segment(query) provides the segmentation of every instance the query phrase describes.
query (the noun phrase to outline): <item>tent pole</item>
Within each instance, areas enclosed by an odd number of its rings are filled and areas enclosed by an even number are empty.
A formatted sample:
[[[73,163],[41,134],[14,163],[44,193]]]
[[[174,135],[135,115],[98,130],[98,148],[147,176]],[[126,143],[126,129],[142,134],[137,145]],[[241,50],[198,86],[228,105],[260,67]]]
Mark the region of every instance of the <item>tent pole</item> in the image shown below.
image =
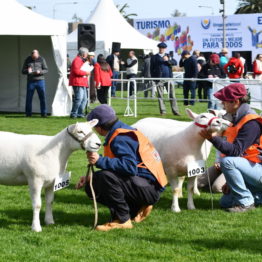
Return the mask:
[[[17,37],[18,53],[18,102],[17,107],[18,105],[18,110],[20,113],[21,107],[20,109],[21,103],[21,83],[22,85],[21,78],[20,68],[21,62],[21,36],[19,36]]]

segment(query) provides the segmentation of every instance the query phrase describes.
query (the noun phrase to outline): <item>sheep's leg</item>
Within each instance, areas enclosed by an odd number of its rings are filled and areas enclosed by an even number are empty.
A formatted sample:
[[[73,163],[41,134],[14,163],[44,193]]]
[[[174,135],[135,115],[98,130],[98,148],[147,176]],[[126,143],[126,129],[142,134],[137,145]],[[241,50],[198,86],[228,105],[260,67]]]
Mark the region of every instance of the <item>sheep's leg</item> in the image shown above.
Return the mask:
[[[34,179],[31,181],[29,181],[29,185],[31,198],[32,201],[33,213],[32,230],[36,232],[41,232],[42,230],[40,222],[40,218],[41,200],[41,191],[43,184],[42,180],[38,179]]]
[[[54,198],[53,183],[52,185],[46,188],[45,191],[46,208],[45,215],[45,222],[47,225],[54,224],[54,222],[52,210],[52,205]]]
[[[170,179],[170,182],[169,180],[172,189],[173,195],[172,203],[171,208],[172,211],[177,213],[180,212],[181,212],[179,205],[179,204],[178,200],[181,189],[182,188],[179,188],[178,178],[176,177],[177,178]]]
[[[178,197],[181,198],[183,197],[183,183],[185,179],[185,176],[180,177],[179,175],[178,180],[178,188],[180,188],[179,194]]]
[[[193,193],[197,195],[200,195],[200,193],[198,189],[198,184],[197,179],[198,181],[198,177],[197,175],[194,182],[194,186]]]
[[[189,177],[188,180],[187,188],[188,192],[188,197],[187,208],[190,210],[196,209],[195,208],[193,200],[194,187],[196,178],[195,176],[193,177]]]

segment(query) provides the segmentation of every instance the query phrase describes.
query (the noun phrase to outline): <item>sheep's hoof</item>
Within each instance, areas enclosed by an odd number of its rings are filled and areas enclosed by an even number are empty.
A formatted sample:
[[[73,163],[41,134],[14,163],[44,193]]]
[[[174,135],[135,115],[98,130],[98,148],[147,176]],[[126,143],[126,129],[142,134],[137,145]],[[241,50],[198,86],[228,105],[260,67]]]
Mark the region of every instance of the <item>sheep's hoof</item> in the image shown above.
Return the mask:
[[[173,207],[172,205],[171,210],[172,211],[176,213],[182,212],[181,211],[181,209],[176,207]]]
[[[37,232],[42,232],[42,229],[40,225],[38,226],[32,225],[32,231]]]
[[[55,224],[54,220],[50,221],[45,221],[46,226],[47,225],[51,225]]]
[[[195,210],[196,209],[195,206],[188,206],[188,210]]]
[[[200,193],[198,189],[196,190],[195,188],[194,193],[194,194],[200,196]]]

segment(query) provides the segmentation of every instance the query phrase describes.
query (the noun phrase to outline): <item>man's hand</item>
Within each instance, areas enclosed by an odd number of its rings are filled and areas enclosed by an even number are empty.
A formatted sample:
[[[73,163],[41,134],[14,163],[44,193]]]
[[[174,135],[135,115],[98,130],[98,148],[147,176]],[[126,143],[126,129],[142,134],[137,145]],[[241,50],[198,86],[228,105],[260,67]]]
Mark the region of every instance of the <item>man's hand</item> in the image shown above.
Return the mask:
[[[99,155],[97,152],[87,152],[86,155],[87,153],[87,158],[90,164],[96,164],[96,163],[98,160],[100,156]]]
[[[163,56],[163,60],[166,61],[170,60],[169,59],[168,56],[164,55],[166,56]]]
[[[80,176],[80,179],[76,185],[75,186],[76,189],[80,189],[81,188],[85,185],[86,181],[86,176],[82,176],[81,178]]]
[[[209,140],[212,139],[212,134],[206,129],[201,129],[199,133],[200,136],[204,138]]]

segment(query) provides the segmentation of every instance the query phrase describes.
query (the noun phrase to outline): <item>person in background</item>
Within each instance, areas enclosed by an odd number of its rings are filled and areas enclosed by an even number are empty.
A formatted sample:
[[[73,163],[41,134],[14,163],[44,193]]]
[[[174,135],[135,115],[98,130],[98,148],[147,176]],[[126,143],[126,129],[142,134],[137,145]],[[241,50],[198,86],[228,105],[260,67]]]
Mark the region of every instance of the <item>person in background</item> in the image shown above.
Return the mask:
[[[112,83],[111,78],[113,74],[109,65],[106,61],[105,57],[101,54],[99,54],[97,58],[97,63],[95,63],[94,68],[94,75],[95,85],[97,89],[97,95],[98,99],[101,104],[107,104],[108,95],[108,91]]]
[[[126,75],[127,79],[137,78],[138,66],[138,60],[136,56],[135,57],[135,52],[132,50],[131,50],[128,55],[129,56],[125,64],[126,70]],[[131,80],[130,85],[129,96],[131,96],[133,94],[134,90],[134,84]]]
[[[226,75],[222,67],[219,65],[220,61],[219,55],[215,54],[211,54],[209,58],[209,61],[204,65],[199,73],[199,78],[208,78],[211,80],[211,79],[222,78],[226,78]],[[215,106],[212,100],[213,99],[212,94],[213,96],[213,81],[207,81],[203,81],[204,93],[205,94],[207,95],[208,101],[208,109],[213,109],[216,107]]]
[[[142,70],[142,74],[141,72],[142,77],[147,78],[151,78],[150,65],[150,61],[153,54],[151,51],[149,54],[144,57],[143,61]],[[148,98],[148,90],[151,89],[151,96],[154,97],[155,89],[155,82],[151,80],[145,80],[144,83],[144,97]]]
[[[244,212],[254,209],[256,205],[262,205],[262,152],[261,154],[262,141],[261,137],[262,131],[262,118],[255,111],[250,108],[248,98],[246,87],[242,84],[238,83],[234,83],[225,87],[214,94],[217,99],[221,100],[224,107],[227,113],[226,118],[232,122],[232,126],[227,128],[220,137],[215,134],[210,134],[207,129],[202,129],[199,134],[204,138],[209,140],[214,146],[218,150],[222,153],[220,164],[220,168],[226,178],[226,183],[222,190],[224,194],[220,200],[220,204],[226,211],[235,213]]]
[[[151,77],[154,78],[173,78],[172,73],[172,66],[169,60],[168,54],[165,53],[167,46],[164,42],[162,42],[157,45],[159,49],[159,50],[158,54],[152,56],[150,62],[150,69]],[[158,99],[160,112],[161,116],[166,114],[166,109],[163,96],[164,96],[164,89],[168,90],[168,81],[161,80],[159,81],[155,81],[157,87]],[[169,97],[172,113],[175,115],[180,116],[180,114],[178,110],[177,102],[175,97],[175,93],[170,84]]]
[[[172,68],[173,66],[177,66],[178,63],[177,62],[175,58],[174,57],[174,53],[175,52],[171,51],[169,53],[169,60],[171,64]]]
[[[117,79],[119,78],[120,70],[120,59],[119,61],[120,50],[118,48],[114,48],[116,49],[112,50],[112,54],[107,57],[106,60],[107,62],[110,66],[113,74],[112,79]],[[111,95],[112,97],[116,97],[116,91],[117,83],[116,81],[112,81],[111,91]]]
[[[253,73],[254,79],[261,80],[262,80],[262,54],[258,54],[256,57],[255,61],[253,63]]]
[[[222,48],[222,49],[219,55],[220,57],[220,61],[219,65],[223,68],[224,68],[224,65],[227,64],[229,59],[228,58],[228,49],[226,48]]]
[[[45,60],[41,55],[40,57],[39,51],[35,49],[31,52],[31,56],[28,56],[25,60],[22,69],[22,74],[28,75],[27,76],[27,85],[26,102],[25,109],[26,117],[31,117],[32,115],[32,104],[33,96],[36,89],[39,97],[40,103],[41,118],[42,117],[47,117],[46,100],[46,94],[45,79],[44,75],[48,72],[48,68]]]
[[[100,156],[97,152],[88,152],[87,156],[89,163],[94,165],[101,170],[93,173],[93,186],[97,201],[110,209],[111,215],[111,221],[103,225],[98,225],[95,230],[102,231],[108,231],[114,229],[129,229],[133,227],[131,220],[138,223],[144,220],[150,213],[155,203],[159,200],[161,192],[165,189],[167,181],[159,154],[147,138],[142,133],[118,120],[112,107],[104,104],[93,109],[87,117],[88,121],[95,119],[100,120],[94,128],[98,134],[105,137],[104,150],[104,156]],[[85,190],[88,196],[92,197],[90,186],[85,176],[82,176],[76,186],[77,190],[85,185]]]
[[[179,64],[180,67],[184,67],[184,78],[197,78],[198,74],[197,60],[196,60],[195,56],[191,56],[189,51],[185,50],[181,53],[181,58]],[[190,105],[194,105],[195,101],[196,83],[196,81],[184,80],[183,85],[184,104],[185,106]],[[189,96],[189,92],[191,92],[191,99],[190,101],[188,100]]]
[[[72,63],[69,57],[69,54],[67,54],[67,72],[68,76],[70,73],[71,65]]]
[[[93,103],[95,102],[97,98],[97,94],[96,91],[97,91],[94,80],[94,70],[92,70],[89,77],[89,88],[87,90],[87,98],[88,96],[88,90],[90,93],[90,102]],[[90,65],[92,66],[96,63],[95,58],[95,54],[94,52],[90,52],[88,53],[88,57],[87,61],[88,60]]]
[[[224,70],[226,74],[227,74],[230,79],[237,79],[241,78],[244,72],[244,67],[240,59],[240,53],[235,53],[234,56],[229,59],[228,63],[224,65]]]
[[[201,99],[207,100],[207,94],[204,88],[204,83],[201,81],[197,81],[196,86],[198,94],[198,97],[200,102],[206,102]],[[197,62],[198,72],[200,72],[202,68],[206,63],[206,60],[202,53],[199,52],[199,53],[196,59],[197,59]],[[200,78],[199,73],[198,74],[198,78]]]
[[[73,61],[71,67],[69,79],[69,85],[73,87],[74,92],[73,103],[71,112],[70,117],[73,118],[81,118],[85,117],[84,112],[87,102],[87,90],[86,90],[88,86],[88,77],[91,73],[88,71],[83,70],[82,67],[87,60],[88,58],[88,49],[83,47],[80,47],[78,54]]]

